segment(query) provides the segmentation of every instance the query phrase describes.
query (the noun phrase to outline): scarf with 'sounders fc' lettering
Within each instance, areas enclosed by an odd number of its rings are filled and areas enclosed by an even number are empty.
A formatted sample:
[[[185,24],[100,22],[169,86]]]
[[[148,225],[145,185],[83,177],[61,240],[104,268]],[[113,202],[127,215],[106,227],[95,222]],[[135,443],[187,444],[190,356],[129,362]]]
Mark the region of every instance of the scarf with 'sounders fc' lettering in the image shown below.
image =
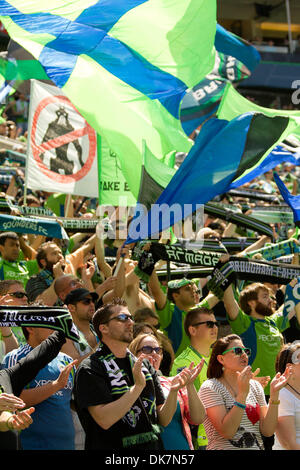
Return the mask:
[[[73,341],[78,342],[79,338],[78,330],[74,324],[70,313],[67,308],[61,307],[33,306],[0,306],[0,327],[32,327],[49,328],[55,330],[62,331],[65,335],[65,336]]]

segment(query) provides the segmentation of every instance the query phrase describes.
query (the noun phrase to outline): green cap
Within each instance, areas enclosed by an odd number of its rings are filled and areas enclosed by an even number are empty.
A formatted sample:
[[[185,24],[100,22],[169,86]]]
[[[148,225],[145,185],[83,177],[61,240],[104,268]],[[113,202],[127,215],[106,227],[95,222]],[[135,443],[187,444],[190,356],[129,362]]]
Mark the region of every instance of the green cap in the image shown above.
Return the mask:
[[[183,279],[179,279],[173,280],[168,282],[168,288],[171,289],[178,289],[184,286],[192,283],[192,281],[188,279],[184,278]]]

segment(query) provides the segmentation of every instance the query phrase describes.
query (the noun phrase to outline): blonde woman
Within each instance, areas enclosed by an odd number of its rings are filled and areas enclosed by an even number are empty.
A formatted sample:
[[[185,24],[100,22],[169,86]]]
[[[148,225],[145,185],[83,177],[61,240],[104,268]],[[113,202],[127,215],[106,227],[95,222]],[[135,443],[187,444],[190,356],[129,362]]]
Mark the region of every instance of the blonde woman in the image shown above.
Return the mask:
[[[195,369],[192,362],[190,368],[186,369],[186,373],[190,375],[185,387],[179,389],[177,395],[177,406],[174,415],[170,424],[164,428],[162,435],[165,450],[193,450],[192,438],[189,423],[197,425],[203,422],[205,417],[205,411],[203,406],[194,386],[194,382],[200,372],[204,362],[202,361]],[[155,369],[159,372],[163,354],[162,345],[155,336],[146,334],[140,334],[129,344],[129,349],[137,358],[143,353]],[[160,382],[166,398],[178,380],[179,373],[176,377],[166,377],[159,375]]]

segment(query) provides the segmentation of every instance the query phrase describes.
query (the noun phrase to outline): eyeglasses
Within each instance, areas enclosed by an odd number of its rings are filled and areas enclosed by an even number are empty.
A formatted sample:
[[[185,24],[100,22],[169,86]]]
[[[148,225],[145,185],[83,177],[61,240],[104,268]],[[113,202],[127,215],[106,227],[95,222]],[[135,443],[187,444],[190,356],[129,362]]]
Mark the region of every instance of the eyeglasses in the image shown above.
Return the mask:
[[[19,291],[11,293],[9,293],[7,294],[13,297],[18,298],[20,299],[25,297],[28,298],[28,296],[25,292]]]
[[[192,325],[193,326],[197,326],[202,324],[206,324],[208,328],[212,329],[215,325],[217,327],[219,326],[219,322],[217,321],[202,321],[204,322],[199,322]]]
[[[77,302],[83,303],[85,305],[89,305],[90,303],[94,303],[93,299],[89,298],[84,299],[80,300]]]
[[[157,354],[161,355],[163,350],[162,349],[161,347],[157,347],[147,346],[147,345],[142,347],[136,352],[143,352],[145,354],[152,354],[154,351]]]
[[[113,320],[116,320],[124,323],[130,320],[133,322],[134,322],[134,319],[132,315],[128,314],[120,314],[116,316],[112,318],[111,318],[104,323],[107,323]]]
[[[251,349],[249,348],[237,347],[233,347],[231,348],[226,350],[221,354],[223,355],[227,353],[228,352],[233,351],[235,355],[240,356],[244,353],[246,353],[248,357],[251,355]]]

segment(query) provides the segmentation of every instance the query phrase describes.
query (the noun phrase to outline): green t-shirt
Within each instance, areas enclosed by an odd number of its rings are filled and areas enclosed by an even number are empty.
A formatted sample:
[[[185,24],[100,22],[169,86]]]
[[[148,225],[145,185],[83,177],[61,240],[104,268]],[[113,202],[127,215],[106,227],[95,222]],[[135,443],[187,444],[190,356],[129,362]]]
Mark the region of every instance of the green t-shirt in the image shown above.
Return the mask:
[[[13,262],[7,261],[3,259],[0,259],[0,280],[5,280],[12,279],[23,282],[24,288],[31,274],[28,268],[31,264],[30,261],[17,261]]]
[[[202,368],[200,373],[196,379],[194,383],[195,387],[198,392],[202,384],[207,378],[207,370],[210,356],[204,356],[199,353],[190,345],[175,359],[169,376],[174,376],[178,374],[182,370],[187,367],[194,361],[195,366],[199,364],[204,357],[205,362]],[[197,446],[206,446],[208,442],[203,423],[198,426],[197,435]]]
[[[276,313],[269,317],[262,319],[257,319],[250,316],[239,310],[239,314],[235,320],[231,321],[227,314],[228,321],[234,333],[240,336],[245,346],[251,349],[251,355],[249,359],[249,363],[254,371],[258,368],[260,368],[259,376],[270,376],[272,380],[276,374],[275,365],[276,357],[280,350],[283,343],[283,335],[280,333],[289,327],[289,321],[286,314],[284,317],[281,313]],[[266,395],[270,395],[270,381],[264,390]]]

